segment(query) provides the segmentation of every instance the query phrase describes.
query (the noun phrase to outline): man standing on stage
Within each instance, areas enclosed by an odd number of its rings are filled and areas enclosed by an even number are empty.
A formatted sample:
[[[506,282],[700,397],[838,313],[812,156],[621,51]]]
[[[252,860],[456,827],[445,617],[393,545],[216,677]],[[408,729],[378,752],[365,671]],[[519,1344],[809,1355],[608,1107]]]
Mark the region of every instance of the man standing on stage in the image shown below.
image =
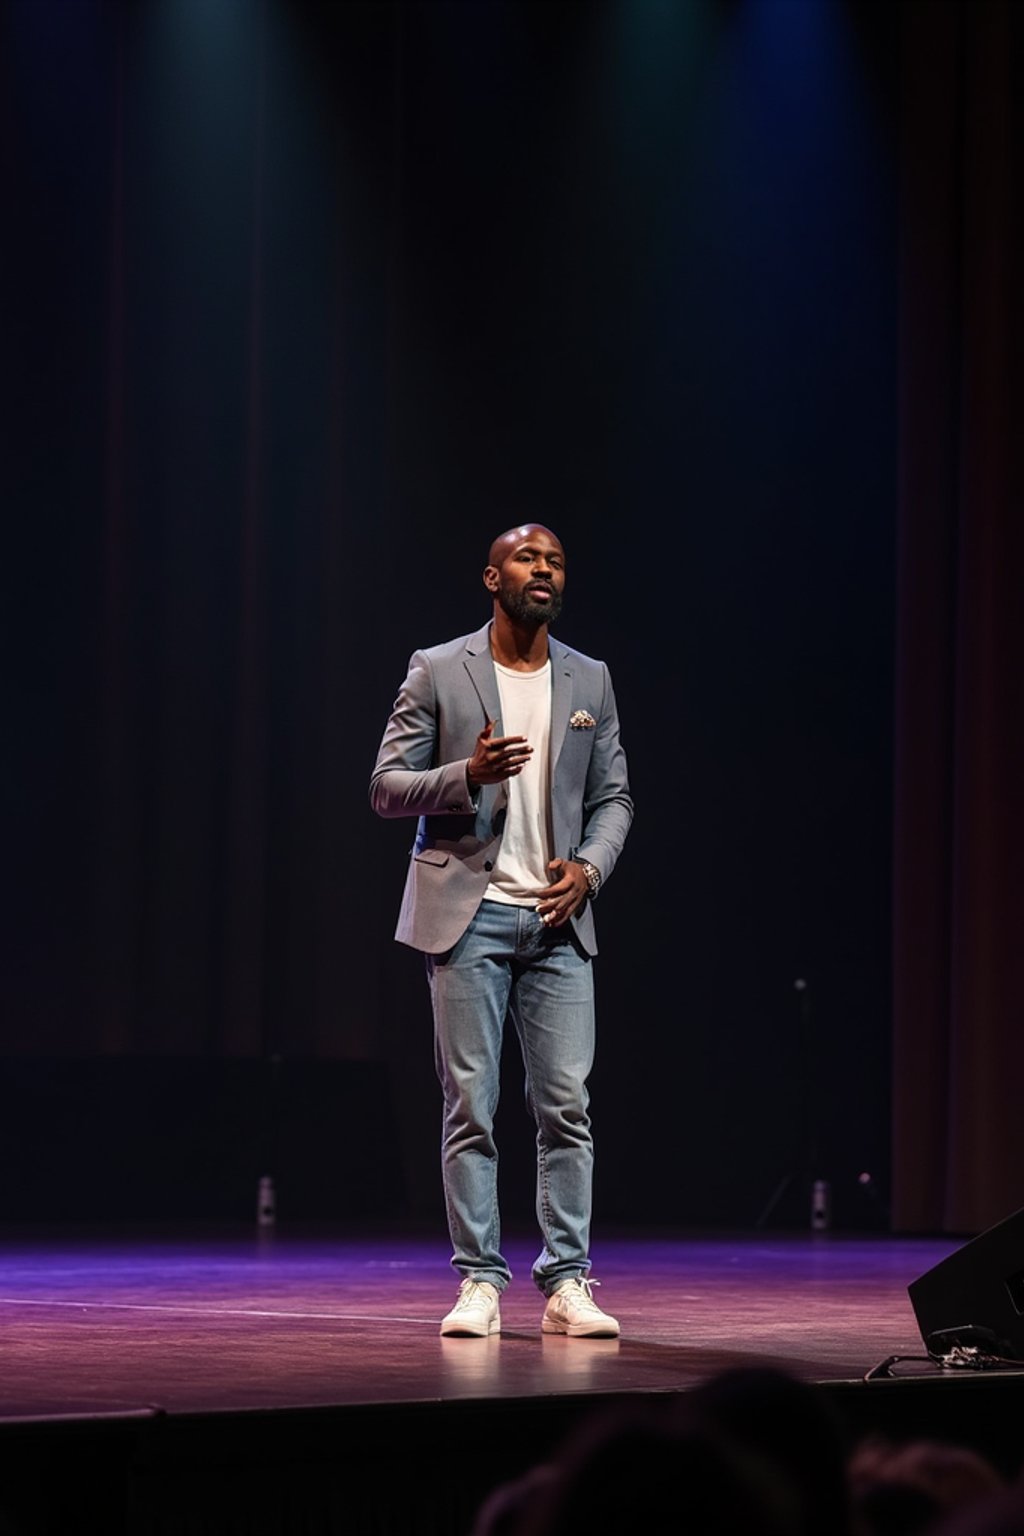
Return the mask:
[[[620,1325],[596,1305],[588,1278],[593,1150],[586,1087],[594,1050],[593,956],[596,950],[592,905],[618,859],[633,815],[613,690],[606,665],[570,649],[548,633],[562,605],[566,559],[558,538],[542,525],[528,523],[506,531],[492,544],[482,581],[493,597],[493,618],[477,632],[414,654],[387,725],[370,786],[371,805],[382,817],[418,816],[419,822],[395,938],[425,953],[434,1019],[435,1059],[444,1099],[442,1165],[453,1265],[462,1278],[457,1302],[440,1327],[443,1335],[486,1336],[500,1331],[499,1296],[512,1278],[500,1245],[494,1117],[498,1098],[502,1034],[506,1014],[517,1029],[524,1061],[528,1102],[537,1125],[537,1214],[544,1244],[531,1273],[546,1298],[542,1331],[581,1337],[616,1337]]]

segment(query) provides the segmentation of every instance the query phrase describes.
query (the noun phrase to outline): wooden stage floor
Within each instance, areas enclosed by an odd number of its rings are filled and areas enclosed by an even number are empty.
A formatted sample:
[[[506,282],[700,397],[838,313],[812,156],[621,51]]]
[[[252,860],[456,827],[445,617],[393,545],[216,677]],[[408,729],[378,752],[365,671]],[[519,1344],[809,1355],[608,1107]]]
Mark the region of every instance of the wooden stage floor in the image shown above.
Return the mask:
[[[986,1441],[980,1429],[1000,1395],[1024,1400],[1024,1372],[944,1372],[927,1361],[899,1363],[888,1380],[863,1379],[887,1357],[924,1355],[906,1286],[959,1244],[948,1241],[801,1233],[605,1236],[593,1250],[599,1300],[622,1322],[620,1340],[574,1340],[540,1334],[541,1297],[528,1279],[533,1244],[515,1237],[506,1246],[516,1279],[502,1300],[503,1333],[488,1340],[439,1338],[438,1322],[456,1292],[443,1241],[389,1233],[302,1233],[280,1228],[270,1232],[0,1234],[0,1439],[6,1467],[22,1466],[33,1475],[34,1531],[57,1530],[66,1514],[55,1474],[63,1467],[89,1468],[79,1496],[107,1499],[107,1529],[174,1531],[176,1504],[202,1470],[237,1515],[231,1529],[244,1530],[245,1489],[261,1514],[251,1530],[287,1530],[286,1506],[295,1509],[297,1458],[304,1468],[302,1483],[326,1509],[342,1498],[345,1529],[462,1531],[485,1489],[548,1452],[585,1412],[635,1394],[680,1395],[714,1373],[738,1365],[772,1363],[824,1388],[845,1415],[851,1433],[939,1433],[978,1444],[1007,1464],[1017,1456],[1016,1437]],[[440,1471],[452,1435],[503,1449],[479,1457],[456,1497]],[[417,1495],[386,1472],[398,1437]]]

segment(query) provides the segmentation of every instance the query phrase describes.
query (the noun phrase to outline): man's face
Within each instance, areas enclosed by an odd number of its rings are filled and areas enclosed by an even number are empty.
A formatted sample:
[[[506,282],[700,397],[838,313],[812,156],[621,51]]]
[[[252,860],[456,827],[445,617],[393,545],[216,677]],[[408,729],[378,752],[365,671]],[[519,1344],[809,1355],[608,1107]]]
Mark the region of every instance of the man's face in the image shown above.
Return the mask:
[[[530,624],[552,623],[560,613],[565,580],[565,555],[559,540],[548,530],[539,525],[529,524],[509,531],[496,540],[490,551],[490,562],[484,572],[485,585],[497,598],[504,611],[515,621]]]

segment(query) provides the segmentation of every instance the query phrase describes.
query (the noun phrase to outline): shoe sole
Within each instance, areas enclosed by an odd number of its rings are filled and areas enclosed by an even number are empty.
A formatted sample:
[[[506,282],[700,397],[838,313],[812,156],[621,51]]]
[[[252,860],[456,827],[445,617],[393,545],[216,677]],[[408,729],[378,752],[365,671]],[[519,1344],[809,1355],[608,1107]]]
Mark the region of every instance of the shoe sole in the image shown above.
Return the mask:
[[[490,1321],[486,1328],[476,1327],[462,1323],[448,1325],[442,1324],[440,1331],[440,1337],[486,1337],[500,1333],[501,1326],[500,1315],[495,1315]]]
[[[557,1334],[574,1337],[612,1338],[619,1337],[620,1330],[618,1325],[613,1326],[605,1324],[561,1324],[544,1318],[542,1322],[542,1332],[550,1335]]]

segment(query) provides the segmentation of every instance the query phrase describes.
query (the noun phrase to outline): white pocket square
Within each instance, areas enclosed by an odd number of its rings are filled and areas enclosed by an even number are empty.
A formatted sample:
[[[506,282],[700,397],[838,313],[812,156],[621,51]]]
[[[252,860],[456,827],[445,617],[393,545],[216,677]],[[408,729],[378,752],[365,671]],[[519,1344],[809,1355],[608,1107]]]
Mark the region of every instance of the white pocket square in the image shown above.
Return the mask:
[[[571,716],[569,722],[570,728],[574,730],[581,730],[592,729],[596,726],[596,722],[593,716],[587,710],[577,710]]]

